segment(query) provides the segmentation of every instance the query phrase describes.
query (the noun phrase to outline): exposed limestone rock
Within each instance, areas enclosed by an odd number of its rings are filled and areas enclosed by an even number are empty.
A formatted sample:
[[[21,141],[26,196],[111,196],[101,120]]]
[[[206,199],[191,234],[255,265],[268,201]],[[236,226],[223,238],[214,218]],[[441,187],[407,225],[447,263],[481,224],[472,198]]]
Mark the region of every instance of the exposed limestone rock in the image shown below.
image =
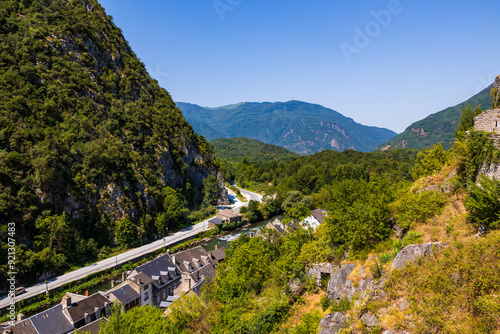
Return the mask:
[[[489,178],[492,179],[500,180],[500,164],[496,163],[490,164],[484,163],[480,166],[478,174],[480,175],[484,175]]]
[[[441,185],[441,191],[444,193],[448,193],[452,191],[453,187],[452,178],[456,176],[457,174],[457,170],[455,169],[448,174],[446,178]]]
[[[361,279],[355,288],[352,280],[348,280],[347,277],[354,269],[356,265],[350,264],[344,266],[334,274],[330,280],[328,285],[329,299],[333,301],[346,298],[352,300],[355,294],[359,292],[362,294],[368,289],[372,289],[374,282],[372,278]]]
[[[414,244],[407,246],[400,251],[392,263],[391,270],[395,269],[399,269],[403,267],[407,262],[414,262],[419,258],[425,255],[433,255],[433,247],[442,247],[446,246],[446,243],[437,242],[439,243],[435,243],[419,244],[421,245]]]
[[[377,316],[374,315],[370,312],[364,314],[362,314],[364,315],[360,318],[363,323],[367,325],[366,326],[370,327],[374,327],[378,325],[379,322]]]
[[[347,276],[354,270],[355,266],[355,264],[346,264],[333,274],[328,284],[328,291],[332,291],[334,287],[341,286],[345,284],[347,279]]]
[[[400,311],[402,311],[408,308],[409,306],[408,300],[404,299],[400,302],[399,307]]]
[[[390,329],[392,330],[387,330],[382,333],[383,334],[408,334],[408,332],[404,331],[400,331],[394,330]]]
[[[346,324],[346,316],[342,313],[336,312],[338,313],[331,313],[325,316],[320,322],[319,326],[320,334],[331,334],[338,333],[341,328]]]
[[[330,300],[336,300],[342,298],[344,294],[348,293],[348,294],[352,295],[355,291],[353,293],[352,281],[349,280],[351,286],[347,287],[346,285],[347,281],[347,276],[354,270],[355,266],[354,264],[347,264],[342,266],[338,271],[334,273],[328,283],[328,287],[327,289],[330,294],[329,295]]]
[[[440,192],[441,190],[439,186],[435,185],[430,185],[432,186],[429,186],[419,191],[419,193],[423,192],[430,191]]]

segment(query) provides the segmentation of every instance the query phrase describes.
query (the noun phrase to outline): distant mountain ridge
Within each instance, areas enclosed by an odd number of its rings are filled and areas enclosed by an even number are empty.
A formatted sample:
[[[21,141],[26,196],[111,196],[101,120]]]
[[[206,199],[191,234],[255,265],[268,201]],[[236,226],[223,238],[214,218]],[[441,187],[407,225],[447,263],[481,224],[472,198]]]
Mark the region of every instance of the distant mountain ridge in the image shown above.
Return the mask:
[[[492,100],[490,96],[490,92],[493,85],[492,84],[466,101],[438,112],[430,115],[423,119],[412,124],[403,132],[389,141],[377,147],[377,149],[385,150],[395,148],[407,148],[422,149],[428,146],[431,146],[437,143],[441,143],[445,149],[450,149],[455,139],[455,132],[458,126],[462,111],[469,103],[473,106],[480,105],[484,111],[492,107]]]
[[[265,102],[261,103],[247,102],[214,108],[206,108],[193,104],[180,102],[176,103],[177,107],[183,111],[183,115],[193,127],[195,131],[210,140],[217,138],[230,138],[243,137],[256,139],[265,143],[277,145],[300,154],[312,154],[327,149],[339,151],[350,149],[366,152],[374,150],[377,146],[395,137],[396,133],[387,129],[362,125],[334,110],[315,104],[298,101],[290,101],[286,102]]]

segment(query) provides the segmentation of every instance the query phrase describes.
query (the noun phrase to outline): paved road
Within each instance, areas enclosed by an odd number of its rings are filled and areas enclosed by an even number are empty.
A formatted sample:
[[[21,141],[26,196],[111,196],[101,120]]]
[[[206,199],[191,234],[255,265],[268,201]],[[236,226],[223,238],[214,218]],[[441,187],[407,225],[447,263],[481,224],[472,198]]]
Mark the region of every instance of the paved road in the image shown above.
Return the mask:
[[[111,258],[106,259],[101,261],[54,278],[48,281],[48,289],[51,290],[69,282],[75,281],[93,273],[99,272],[134,259],[146,254],[153,252],[163,247],[168,246],[188,238],[204,231],[208,230],[208,219],[195,225],[189,227],[166,237],[151,243],[128,251]],[[26,288],[26,293],[18,296],[14,299],[17,301],[45,293],[46,289],[45,283],[41,283],[36,285]],[[241,189],[241,193],[248,199],[260,200],[263,196]],[[233,198],[234,204],[231,206],[239,211],[239,207],[248,205],[248,201],[244,203],[237,200],[237,198]],[[0,308],[4,308],[10,304],[10,299],[6,296],[0,300]]]

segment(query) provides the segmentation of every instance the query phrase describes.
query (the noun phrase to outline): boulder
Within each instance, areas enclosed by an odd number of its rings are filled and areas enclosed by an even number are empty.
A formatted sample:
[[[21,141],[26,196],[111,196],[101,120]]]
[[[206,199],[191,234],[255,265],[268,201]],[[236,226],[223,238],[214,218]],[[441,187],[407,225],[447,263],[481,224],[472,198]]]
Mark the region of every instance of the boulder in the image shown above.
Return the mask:
[[[436,185],[433,185],[429,186],[417,192],[420,192],[418,193],[430,191],[440,192],[441,190],[442,189],[438,186]]]
[[[344,314],[339,312],[335,312],[337,313],[331,313],[325,316],[320,322],[319,326],[320,334],[331,334],[338,333],[341,328],[346,324],[346,318]]]
[[[364,314],[362,314],[364,315],[360,318],[363,323],[367,325],[366,326],[370,327],[374,327],[378,325],[378,320],[377,316],[376,316],[370,312]]]
[[[407,246],[400,251],[392,263],[391,270],[398,269],[402,268],[406,263],[415,261],[419,258],[425,255],[433,255],[433,247],[445,247],[446,243],[437,242],[439,243],[415,244]]]
[[[343,266],[331,276],[331,278],[328,283],[328,289],[327,287],[328,292],[332,292],[333,291],[335,287],[343,286],[346,282],[347,280],[347,276],[354,270],[355,266],[355,264],[346,264]]]
[[[399,307],[400,311],[402,311],[406,310],[409,306],[408,300],[404,299],[400,302]]]

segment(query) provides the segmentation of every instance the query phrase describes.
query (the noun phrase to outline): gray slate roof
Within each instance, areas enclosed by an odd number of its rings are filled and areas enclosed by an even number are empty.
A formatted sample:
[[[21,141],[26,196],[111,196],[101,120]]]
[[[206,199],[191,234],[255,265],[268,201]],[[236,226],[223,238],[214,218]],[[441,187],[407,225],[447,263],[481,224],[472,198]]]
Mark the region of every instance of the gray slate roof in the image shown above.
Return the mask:
[[[9,328],[13,330],[13,334],[38,334],[38,333],[34,327],[30,319],[26,319],[11,326],[6,327],[5,329]]]
[[[214,259],[218,260],[216,261],[220,261],[224,260],[225,256],[225,248],[223,247],[216,249],[210,252],[210,253]]]
[[[180,277],[180,273],[168,253],[161,256],[145,264],[135,268],[135,271],[144,275],[146,275],[152,279],[155,286],[159,286],[155,280],[162,278],[160,286],[162,286],[168,282],[169,282]]]
[[[320,223],[323,223],[324,219],[327,215],[328,212],[326,210],[322,209],[314,209],[316,210],[312,210],[311,213]]]
[[[216,217],[211,219],[210,218],[209,222],[215,225],[220,225],[224,224],[224,221],[219,218]]]
[[[182,272],[191,272],[196,271],[200,266],[197,264],[201,262],[201,266],[204,266],[206,263],[202,256],[207,259],[211,258],[210,257],[208,252],[204,250],[202,246],[196,246],[196,247],[183,251],[173,254],[176,260],[176,263]],[[189,264],[191,264],[191,269],[189,268]]]
[[[110,294],[112,294],[124,305],[125,305],[135,300],[141,296],[128,284],[126,284],[110,292]]]
[[[100,330],[100,324],[103,322],[107,322],[108,320],[109,319],[102,317],[104,318],[98,319],[78,329],[79,331],[79,333],[85,333],[89,332],[93,334],[98,334]],[[72,332],[69,334],[73,334],[76,333],[76,330]]]
[[[74,326],[64,314],[62,305],[59,304],[45,311],[33,316],[29,318],[32,322],[39,334],[62,334],[67,333],[74,329]]]
[[[139,272],[139,273],[127,278],[129,280],[137,285],[141,287],[149,284],[153,281],[151,277],[142,272]]]
[[[111,304],[110,300],[100,293],[98,292],[86,298],[79,301],[73,303],[66,309],[74,323],[84,318],[86,313],[91,314],[95,312],[95,308],[97,307],[100,309],[105,307],[105,303]]]

